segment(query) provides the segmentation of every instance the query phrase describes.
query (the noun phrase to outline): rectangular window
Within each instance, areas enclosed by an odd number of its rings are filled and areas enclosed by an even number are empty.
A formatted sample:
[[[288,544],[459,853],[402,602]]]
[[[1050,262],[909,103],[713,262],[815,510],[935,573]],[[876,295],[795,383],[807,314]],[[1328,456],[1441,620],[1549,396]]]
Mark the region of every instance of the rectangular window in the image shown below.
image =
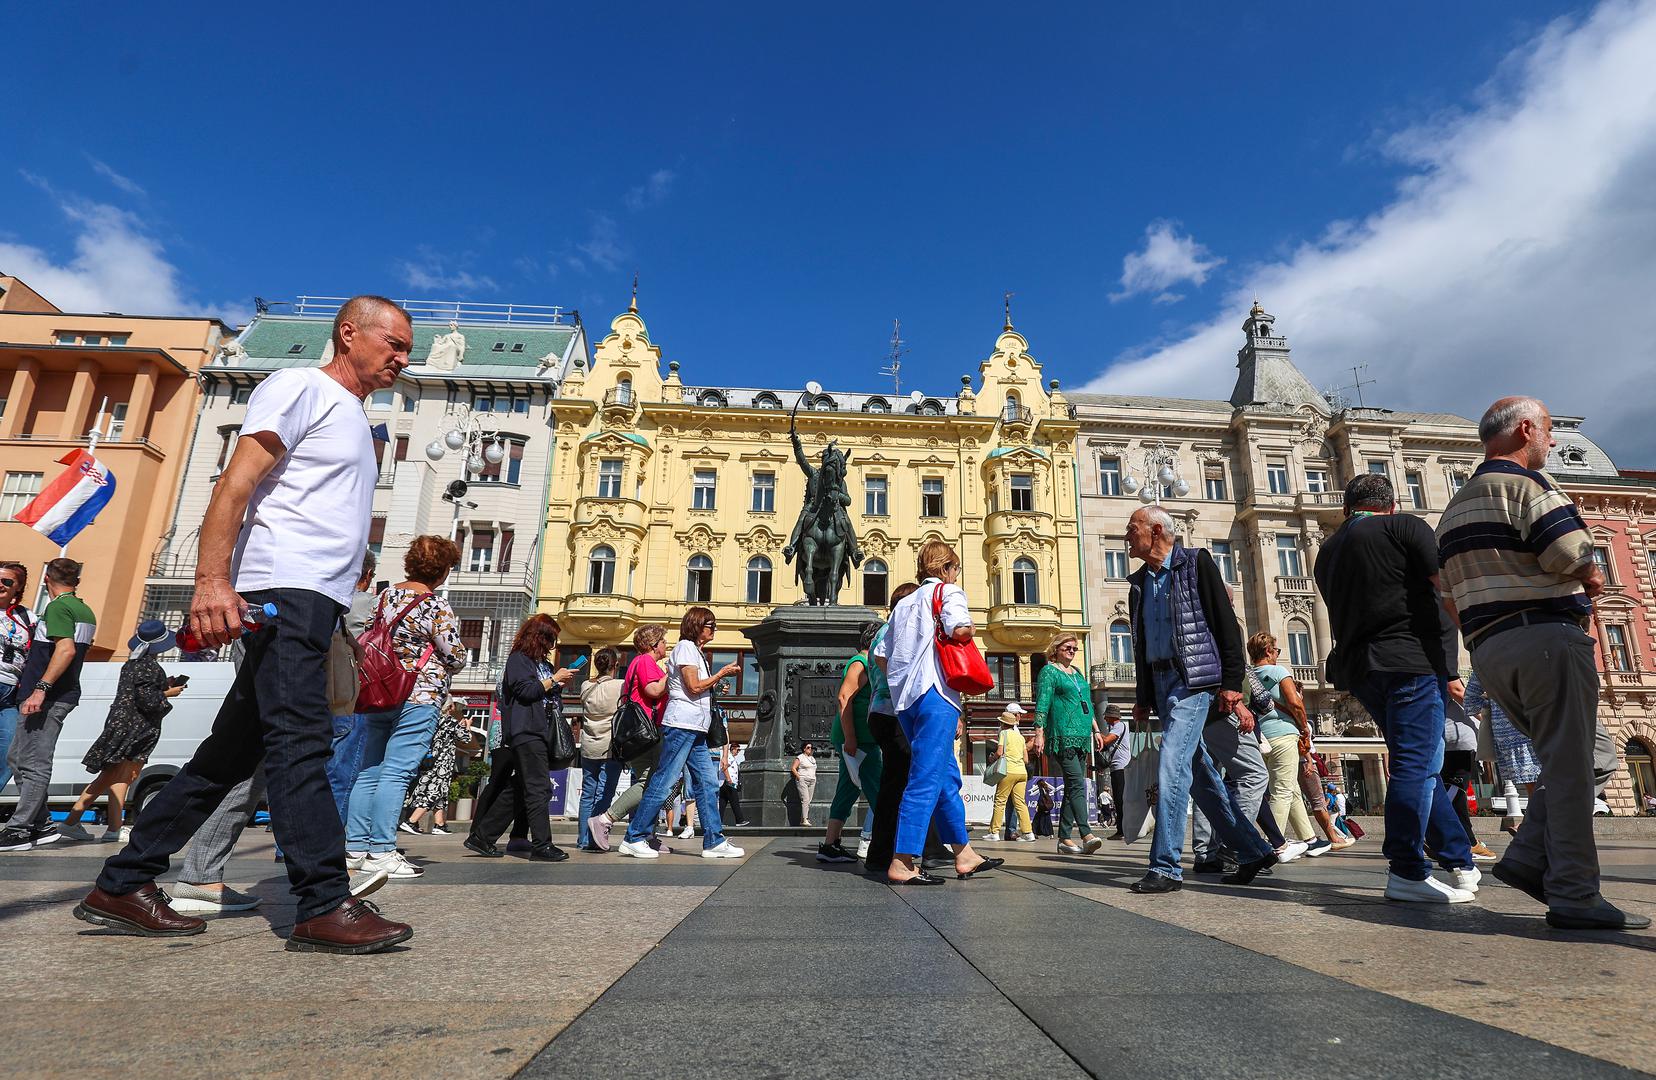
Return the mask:
[[[71,345],[76,344],[77,336],[74,332],[56,332],[54,335],[55,343],[61,345]]]
[[[410,437],[407,435],[397,435],[395,438],[393,459],[398,462],[406,461],[410,442]]]
[[[1423,479],[1421,473],[1414,471],[1410,471],[1405,474],[1406,485],[1412,509],[1425,510],[1426,502]]]
[[[233,455],[234,448],[239,436],[240,426],[220,428],[221,446],[216,465],[216,473],[222,473]]]
[[[1328,470],[1321,468],[1306,468],[1306,487],[1308,492],[1317,494],[1326,493],[1330,490]]]
[[[520,415],[527,415],[530,403],[529,399],[525,397],[513,398],[512,405],[512,413]]]
[[[1591,558],[1594,564],[1604,576],[1607,583],[1615,583],[1611,573],[1611,565],[1610,552],[1608,546],[1600,545],[1594,545],[1591,550]]]
[[[394,392],[391,388],[374,390],[370,395],[368,401],[368,408],[375,410],[389,410],[393,404]]]
[[[1605,638],[1605,651],[1610,670],[1624,672],[1633,670],[1625,629],[1622,625],[1606,623],[1603,627]]]
[[[888,479],[882,476],[872,476],[865,479],[865,516],[883,517],[888,516]]]
[[[1237,584],[1236,565],[1232,544],[1228,541],[1212,541],[1209,546],[1209,550],[1225,581],[1231,584]]]
[[[1029,474],[1016,474],[1011,477],[1011,510],[1029,512],[1033,511],[1033,476]]]
[[[996,700],[1017,701],[1021,698],[1019,659],[1016,654],[988,654],[986,658],[994,686],[987,696]]]
[[[922,478],[921,485],[922,504],[920,516],[928,518],[939,518],[944,516],[944,485],[941,477]]]
[[[11,521],[15,519],[17,512],[26,506],[41,490],[44,474],[40,472],[6,472],[0,492],[0,521]]]
[[[1284,495],[1290,493],[1288,465],[1285,458],[1271,458],[1266,461],[1267,484],[1269,493],[1275,495]]]
[[[402,397],[401,402],[402,413],[412,413],[416,411],[418,398],[415,393],[405,392]]]
[[[129,334],[113,334],[109,336],[108,344],[113,347],[124,347],[128,344],[129,338]]]
[[[712,470],[695,470],[693,476],[693,490],[692,509],[714,511],[716,500],[716,472]]]
[[[386,529],[386,515],[372,515],[370,521],[370,527],[368,535],[368,547],[378,559],[382,554]]]
[[[1099,494],[1107,496],[1117,496],[1121,494],[1121,464],[1118,458],[1100,456],[1099,461]]]
[[[496,562],[497,569],[501,574],[510,571],[515,537],[515,530],[511,528],[505,528],[501,530],[500,542]]]
[[[248,403],[252,394],[253,388],[250,386],[236,386],[232,389],[231,396],[231,404],[238,405],[244,405]]]
[[[1125,580],[1129,575],[1129,561],[1124,539],[1105,539],[1104,560],[1105,578],[1112,580]]]
[[[474,395],[471,404],[471,410],[475,413],[486,413],[490,412],[493,406],[493,401],[492,397],[485,395]]]
[[[459,620],[458,632],[462,646],[470,652],[468,659],[474,662],[480,660],[483,641],[485,620],[480,618],[467,618]]]
[[[489,573],[492,569],[495,539],[494,529],[477,529],[472,532],[467,569],[473,572]]]
[[[621,497],[622,483],[623,459],[608,458],[600,460],[597,493],[598,497],[612,499]]]
[[[1296,625],[1289,628],[1288,639],[1290,664],[1296,666],[1308,666],[1314,664],[1311,635],[1300,625]]]
[[[1204,475],[1204,492],[1205,498],[1211,501],[1228,501],[1228,494],[1225,476],[1221,468],[1209,468]]]
[[[508,444],[507,471],[506,482],[510,484],[520,484],[525,445],[524,443],[515,441]]]
[[[107,440],[111,442],[118,442],[122,441],[129,403],[121,402],[110,406],[110,416],[106,427],[108,432]]]
[[[1379,459],[1367,461],[1367,472],[1376,475],[1389,476],[1389,462]]]
[[[1448,475],[1448,483],[1451,496],[1457,494],[1464,486],[1467,480],[1467,476],[1461,472],[1455,471],[1451,471]]]
[[[1279,575],[1283,577],[1303,577],[1301,555],[1297,537],[1293,534],[1284,533],[1276,535],[1276,543],[1279,565]]]
[[[752,512],[763,513],[773,513],[775,509],[776,477],[775,473],[764,472],[753,474],[751,508]]]

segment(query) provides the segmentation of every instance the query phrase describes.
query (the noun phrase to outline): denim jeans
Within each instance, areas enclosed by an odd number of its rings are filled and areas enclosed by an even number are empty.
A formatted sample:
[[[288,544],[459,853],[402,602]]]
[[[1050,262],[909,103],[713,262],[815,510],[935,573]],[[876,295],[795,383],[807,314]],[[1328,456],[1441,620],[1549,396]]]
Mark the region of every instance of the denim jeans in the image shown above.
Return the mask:
[[[638,843],[650,835],[656,818],[669,796],[676,780],[689,761],[694,797],[703,831],[704,849],[716,848],[725,841],[718,805],[719,778],[709,756],[705,733],[672,727],[664,727],[659,763],[653,770],[638,807],[632,812],[625,840]]]
[[[149,802],[133,827],[130,844],[107,861],[96,885],[111,895],[126,895],[166,873],[171,855],[183,847],[235,786],[250,777],[263,757],[273,833],[285,854],[289,884],[297,899],[296,922],[330,912],[349,896],[343,830],[333,807],[324,768],[329,752],[331,729],[325,674],[326,654],[343,607],[319,593],[299,588],[246,591],[244,598],[253,604],[276,603],[281,616],[247,638],[246,655],[209,734],[186,766]]]
[[[895,852],[916,857],[923,854],[929,825],[935,820],[938,834],[943,843],[957,846],[969,843],[961,792],[962,783],[959,765],[954,755],[954,738],[961,710],[934,688],[929,690],[918,702],[898,714],[899,724],[911,747],[911,764],[907,784],[900,803],[895,844]]]
[[[588,822],[591,815],[601,813],[612,804],[623,762],[612,758],[592,759],[583,756],[580,760],[582,783],[579,810],[577,846],[586,848],[591,842],[591,834]]]
[[[1203,731],[1215,695],[1210,691],[1188,690],[1176,670],[1153,670],[1157,710],[1163,724],[1154,830],[1149,871],[1182,881],[1180,864],[1187,811],[1192,798],[1225,843],[1243,863],[1264,858],[1272,852],[1242,808],[1234,793],[1223,783],[1202,742]]]
[[[7,759],[10,746],[20,719],[20,713],[13,703],[8,700],[7,704],[0,706],[0,789],[3,789],[11,777],[12,771]]]
[[[1208,723],[1203,730],[1202,741],[1210,759],[1222,770],[1226,787],[1231,791],[1245,821],[1256,821],[1268,787],[1268,770],[1254,734],[1244,735],[1231,717]],[[1198,862],[1219,859],[1220,853],[1213,843],[1213,829],[1208,817],[1198,809],[1192,816],[1193,855]]]
[[[363,714],[362,767],[351,790],[347,807],[346,850],[376,854],[394,851],[396,830],[410,783],[430,747],[438,718],[437,705],[406,703],[398,710]]]
[[[1389,782],[1384,807],[1385,835],[1381,851],[1389,861],[1391,872],[1402,878],[1419,881],[1429,877],[1432,869],[1422,845],[1431,845],[1441,865],[1448,869],[1473,867],[1469,839],[1455,811],[1451,795],[1441,779],[1444,744],[1444,700],[1447,695],[1447,679],[1433,675],[1373,671],[1352,691],[1380,728],[1388,749]]]
[[[330,756],[325,769],[342,824],[346,821],[349,796],[362,767],[364,737],[367,730],[361,713],[334,716]]]

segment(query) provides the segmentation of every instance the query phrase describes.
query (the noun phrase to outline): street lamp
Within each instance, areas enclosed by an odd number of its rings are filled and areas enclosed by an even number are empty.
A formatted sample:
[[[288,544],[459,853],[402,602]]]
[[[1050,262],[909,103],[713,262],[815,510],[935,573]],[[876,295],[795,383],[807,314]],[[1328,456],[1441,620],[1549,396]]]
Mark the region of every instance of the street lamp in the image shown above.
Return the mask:
[[[1143,446],[1142,477],[1130,473],[1122,479],[1122,488],[1128,496],[1136,494],[1141,502],[1147,505],[1159,502],[1161,490],[1171,488],[1175,497],[1183,498],[1189,494],[1190,486],[1178,472],[1178,460],[1172,449],[1159,442]]]
[[[441,461],[452,451],[464,454],[461,479],[449,485],[443,499],[454,504],[450,540],[456,539],[462,504],[475,508],[475,503],[462,503],[469,476],[482,473],[486,465],[497,465],[504,460],[507,452],[504,437],[486,415],[479,415],[464,403],[451,405],[444,418],[442,433],[425,447],[425,455],[433,463]]]

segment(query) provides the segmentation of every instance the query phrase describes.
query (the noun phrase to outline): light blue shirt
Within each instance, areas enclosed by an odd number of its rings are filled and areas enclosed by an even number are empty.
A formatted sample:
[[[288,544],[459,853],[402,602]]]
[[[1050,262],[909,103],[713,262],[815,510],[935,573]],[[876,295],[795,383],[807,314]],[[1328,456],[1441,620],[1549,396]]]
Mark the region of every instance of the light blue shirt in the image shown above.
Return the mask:
[[[1171,572],[1165,565],[1159,569],[1146,567],[1142,600],[1143,606],[1142,613],[1145,637],[1145,656],[1147,661],[1170,660],[1174,658],[1173,639],[1173,625],[1170,594],[1171,588]]]

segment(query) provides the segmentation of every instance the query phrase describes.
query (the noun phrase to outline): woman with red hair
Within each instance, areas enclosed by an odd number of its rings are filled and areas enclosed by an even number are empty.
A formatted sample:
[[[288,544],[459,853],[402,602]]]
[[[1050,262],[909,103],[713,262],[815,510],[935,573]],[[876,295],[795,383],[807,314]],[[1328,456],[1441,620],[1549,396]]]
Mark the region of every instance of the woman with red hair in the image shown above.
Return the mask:
[[[513,642],[502,680],[503,697],[500,701],[501,743],[488,785],[478,802],[488,808],[478,817],[463,844],[474,853],[492,858],[505,856],[495,843],[511,824],[515,806],[522,806],[526,814],[532,845],[529,860],[557,862],[568,858],[568,854],[551,842],[549,803],[550,724],[563,724],[562,689],[576,674],[570,669],[553,670],[550,659],[556,647],[560,628],[555,620],[544,614],[536,614],[522,624]]]

